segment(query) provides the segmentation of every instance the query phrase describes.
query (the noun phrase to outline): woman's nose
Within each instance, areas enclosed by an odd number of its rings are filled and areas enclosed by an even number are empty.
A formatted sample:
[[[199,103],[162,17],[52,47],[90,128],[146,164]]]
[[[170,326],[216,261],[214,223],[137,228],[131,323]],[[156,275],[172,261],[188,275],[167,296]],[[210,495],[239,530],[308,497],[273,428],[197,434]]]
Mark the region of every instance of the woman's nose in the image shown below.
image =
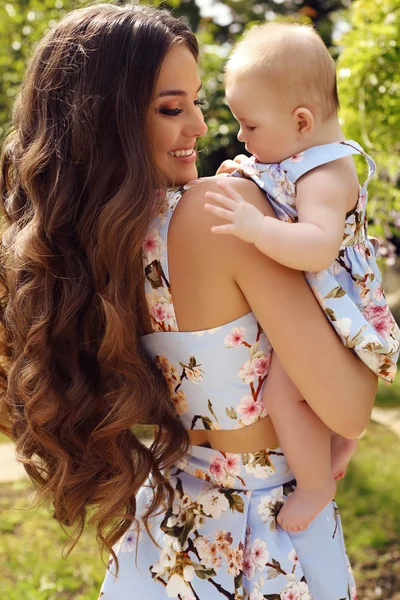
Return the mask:
[[[187,124],[186,128],[186,132],[189,137],[200,137],[206,134],[208,128],[204,120],[204,116],[200,109],[197,106],[192,114],[190,120]]]

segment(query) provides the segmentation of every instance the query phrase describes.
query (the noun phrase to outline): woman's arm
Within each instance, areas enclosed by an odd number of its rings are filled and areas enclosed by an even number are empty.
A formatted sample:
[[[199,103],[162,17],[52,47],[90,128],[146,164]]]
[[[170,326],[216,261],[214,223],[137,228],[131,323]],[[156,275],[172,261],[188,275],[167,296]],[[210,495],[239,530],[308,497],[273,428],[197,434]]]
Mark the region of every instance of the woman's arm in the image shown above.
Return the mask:
[[[261,253],[251,244],[246,243],[233,236],[215,236],[210,231],[212,225],[221,225],[222,221],[204,210],[205,191],[219,191],[215,181],[211,179],[189,190],[187,201],[191,203],[197,231],[203,232],[205,253],[211,257],[218,255],[221,267],[236,282],[270,341],[286,372],[311,407],[326,425],[340,435],[350,438],[357,437],[365,428],[370,417],[377,386],[377,377],[348,349],[343,345],[325,316],[307,283],[302,272],[291,270],[278,264]],[[230,184],[250,202],[266,215],[275,216],[263,193],[250,181],[232,178]]]

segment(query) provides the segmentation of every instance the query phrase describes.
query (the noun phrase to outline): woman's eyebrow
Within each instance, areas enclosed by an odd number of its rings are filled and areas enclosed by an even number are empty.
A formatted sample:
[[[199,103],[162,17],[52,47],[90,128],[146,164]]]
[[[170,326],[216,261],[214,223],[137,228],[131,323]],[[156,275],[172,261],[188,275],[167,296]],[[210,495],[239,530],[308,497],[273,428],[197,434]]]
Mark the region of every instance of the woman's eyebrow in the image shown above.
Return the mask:
[[[158,95],[158,97],[173,96],[187,96],[187,92],[186,91],[177,89],[178,90],[167,90],[161,91]],[[201,83],[197,91],[198,93],[202,87]]]

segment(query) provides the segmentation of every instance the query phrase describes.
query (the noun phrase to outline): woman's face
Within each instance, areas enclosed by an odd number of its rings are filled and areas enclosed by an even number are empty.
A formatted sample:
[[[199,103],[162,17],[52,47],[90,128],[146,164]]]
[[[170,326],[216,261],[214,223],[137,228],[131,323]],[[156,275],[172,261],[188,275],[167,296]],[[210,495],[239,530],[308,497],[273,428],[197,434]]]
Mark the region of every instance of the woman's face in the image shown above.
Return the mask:
[[[154,159],[159,169],[167,176],[169,184],[182,185],[197,177],[196,161],[197,157],[195,147],[197,137],[204,135],[207,130],[199,103],[198,94],[201,84],[195,59],[185,43],[179,43],[172,48],[165,57],[156,86],[155,99],[150,108],[149,120],[150,132],[154,140]]]

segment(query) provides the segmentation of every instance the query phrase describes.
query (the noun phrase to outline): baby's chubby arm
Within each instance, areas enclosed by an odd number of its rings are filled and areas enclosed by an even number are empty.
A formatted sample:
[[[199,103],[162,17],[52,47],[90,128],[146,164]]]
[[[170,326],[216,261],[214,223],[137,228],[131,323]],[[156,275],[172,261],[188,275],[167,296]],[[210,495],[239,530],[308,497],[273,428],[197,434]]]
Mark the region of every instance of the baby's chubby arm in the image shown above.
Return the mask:
[[[299,219],[299,223],[288,223],[263,215],[253,206],[246,203],[237,193],[232,191],[226,180],[218,183],[224,194],[211,194],[207,197],[221,206],[206,205],[206,209],[229,221],[229,225],[224,225],[212,228],[215,233],[228,233],[236,235],[245,241],[253,243],[260,251],[281,264],[297,270],[316,271],[328,268],[337,256],[342,239],[346,213],[349,207],[356,203],[354,180],[350,176],[339,160],[317,168],[303,176],[297,183],[296,201]]]

